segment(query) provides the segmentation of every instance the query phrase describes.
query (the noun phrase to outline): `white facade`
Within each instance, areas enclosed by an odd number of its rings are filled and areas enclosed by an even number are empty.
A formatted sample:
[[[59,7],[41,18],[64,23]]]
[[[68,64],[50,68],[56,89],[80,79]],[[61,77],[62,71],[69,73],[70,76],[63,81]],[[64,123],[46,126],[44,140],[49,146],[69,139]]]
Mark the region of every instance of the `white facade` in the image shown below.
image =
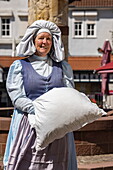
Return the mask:
[[[16,45],[17,45],[24,34],[26,29],[28,25],[28,1],[26,0],[0,0],[0,56],[15,56],[15,49]]]
[[[99,56],[99,54],[97,50],[99,47],[102,48],[105,40],[107,39],[110,41],[112,48],[113,46],[113,9],[109,8],[105,8],[101,9],[102,8],[94,9],[86,9],[82,10],[80,9],[78,10],[73,8],[69,8],[69,18],[68,22],[69,26],[69,56]]]
[[[68,24],[69,28],[69,39],[68,44],[69,56],[76,57],[95,57],[99,57],[100,55],[97,49],[102,48],[106,39],[107,39],[111,42],[110,43],[113,50],[113,8],[109,7],[105,8],[106,7],[100,8],[95,8],[91,7],[85,8],[82,7],[77,9],[76,7],[70,5],[69,10]],[[76,87],[79,90],[90,95],[90,97],[93,93],[93,97],[99,102],[99,105],[101,105],[102,98],[101,97],[101,78],[100,80],[98,79],[98,74],[93,75],[97,77],[98,82],[96,82],[92,79],[89,81],[87,81],[89,77],[93,74],[93,70],[89,70],[85,71],[81,69],[80,73],[79,73],[75,70],[74,69]],[[109,96],[107,96],[107,107],[113,109],[113,95]],[[113,84],[113,79],[111,74],[110,76],[110,86],[112,90]],[[78,74],[78,78],[82,77],[83,77],[82,83],[79,79],[77,83],[76,77]],[[90,82],[93,81],[93,83]]]

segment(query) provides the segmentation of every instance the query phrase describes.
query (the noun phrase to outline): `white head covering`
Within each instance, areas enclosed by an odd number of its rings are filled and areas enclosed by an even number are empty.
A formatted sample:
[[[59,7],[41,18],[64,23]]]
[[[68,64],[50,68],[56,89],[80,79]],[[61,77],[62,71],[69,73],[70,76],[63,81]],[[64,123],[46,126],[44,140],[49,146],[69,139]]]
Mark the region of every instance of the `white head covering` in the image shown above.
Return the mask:
[[[42,30],[44,29],[45,31],[45,29],[49,31],[50,31],[51,35],[52,35],[53,41],[52,49],[50,53],[50,57],[54,60],[58,62],[63,61],[65,57],[64,52],[64,47],[62,43],[61,36],[61,32],[57,25],[55,23],[48,21],[42,20],[39,20],[35,21],[32,25],[28,27],[24,36],[21,41],[18,45],[16,49],[17,50],[17,54],[18,56],[22,56],[22,57],[31,55],[35,53],[36,51],[36,49],[34,45],[33,40],[34,36],[41,31],[45,32],[47,32]]]
[[[46,32],[50,34],[51,36],[52,34],[49,29],[45,28],[43,28],[39,29],[36,33],[36,35],[34,35],[34,37],[43,32]]]

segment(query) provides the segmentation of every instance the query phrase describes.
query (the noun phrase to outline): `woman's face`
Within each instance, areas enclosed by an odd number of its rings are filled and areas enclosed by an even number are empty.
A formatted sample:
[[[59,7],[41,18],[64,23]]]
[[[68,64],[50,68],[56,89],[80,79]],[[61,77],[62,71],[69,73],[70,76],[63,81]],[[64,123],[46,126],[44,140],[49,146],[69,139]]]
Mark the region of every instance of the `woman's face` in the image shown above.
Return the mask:
[[[45,56],[48,54],[51,48],[52,44],[52,37],[49,33],[45,32],[38,34],[35,39],[34,42],[34,44],[36,48],[36,54],[35,52],[36,55],[44,57]]]

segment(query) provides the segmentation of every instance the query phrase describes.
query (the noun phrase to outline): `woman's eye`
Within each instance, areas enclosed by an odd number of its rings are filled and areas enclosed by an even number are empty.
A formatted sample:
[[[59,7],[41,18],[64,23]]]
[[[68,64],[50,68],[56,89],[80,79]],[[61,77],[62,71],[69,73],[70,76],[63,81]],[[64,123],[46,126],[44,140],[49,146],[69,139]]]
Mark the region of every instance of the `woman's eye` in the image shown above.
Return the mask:
[[[51,38],[50,37],[46,38],[42,37],[39,37],[38,40],[42,40],[46,39],[47,41],[51,41]]]
[[[38,39],[42,40],[45,39],[41,37]]]
[[[51,41],[51,38],[47,38],[47,40]]]

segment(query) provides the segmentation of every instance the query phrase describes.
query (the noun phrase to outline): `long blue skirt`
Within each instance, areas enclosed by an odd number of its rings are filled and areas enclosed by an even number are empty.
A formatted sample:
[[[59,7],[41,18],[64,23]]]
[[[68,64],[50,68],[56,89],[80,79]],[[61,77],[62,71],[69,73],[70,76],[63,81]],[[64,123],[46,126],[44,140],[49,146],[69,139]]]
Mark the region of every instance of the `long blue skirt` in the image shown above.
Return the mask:
[[[4,164],[5,170],[77,170],[77,165],[74,142],[73,133],[70,133],[63,137],[63,138],[56,140],[50,144],[45,149],[38,151],[35,150],[35,141],[36,137],[35,130],[30,127],[28,119],[26,114],[24,114],[17,110],[15,110],[14,113],[11,123],[10,129],[7,142],[6,149],[4,157]]]

